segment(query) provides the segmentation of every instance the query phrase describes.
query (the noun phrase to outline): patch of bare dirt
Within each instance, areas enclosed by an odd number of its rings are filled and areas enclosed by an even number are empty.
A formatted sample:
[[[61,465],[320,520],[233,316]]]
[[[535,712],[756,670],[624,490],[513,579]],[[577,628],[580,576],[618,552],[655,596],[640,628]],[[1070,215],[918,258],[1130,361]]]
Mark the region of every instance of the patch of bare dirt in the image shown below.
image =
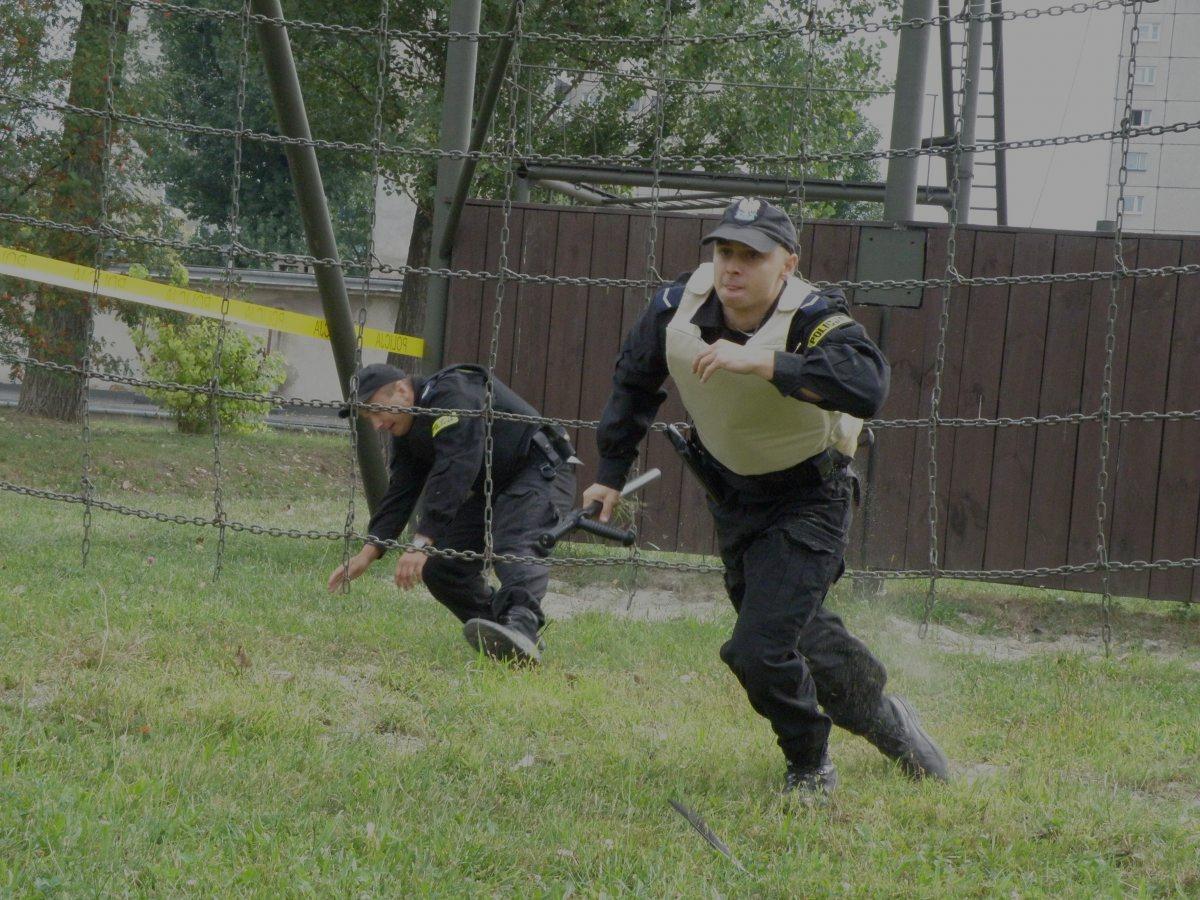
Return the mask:
[[[1020,634],[1005,636],[970,634],[957,631],[944,625],[930,624],[926,636],[920,636],[920,624],[892,615],[889,619],[889,632],[906,644],[932,647],[949,653],[982,655],[994,659],[1008,661],[1023,660],[1036,655],[1083,654],[1092,657],[1104,656],[1104,648],[1100,633],[1086,634],[1065,633],[1046,639]],[[1162,641],[1143,640],[1117,645],[1119,653],[1136,649],[1164,659],[1178,659],[1176,649]],[[1200,660],[1187,663],[1189,668],[1200,671]]]
[[[5,691],[0,691],[0,703],[17,708],[23,707],[29,710],[40,710],[51,704],[59,696],[59,690],[56,686],[42,682],[35,682],[24,687],[19,686]]]
[[[573,585],[563,582],[552,581],[542,605],[550,619],[568,619],[587,612],[600,612],[641,621],[664,621],[682,618],[712,619],[729,607],[725,594],[711,589],[705,591],[694,585],[685,590],[655,586],[639,587],[631,597],[628,589],[605,584]]]

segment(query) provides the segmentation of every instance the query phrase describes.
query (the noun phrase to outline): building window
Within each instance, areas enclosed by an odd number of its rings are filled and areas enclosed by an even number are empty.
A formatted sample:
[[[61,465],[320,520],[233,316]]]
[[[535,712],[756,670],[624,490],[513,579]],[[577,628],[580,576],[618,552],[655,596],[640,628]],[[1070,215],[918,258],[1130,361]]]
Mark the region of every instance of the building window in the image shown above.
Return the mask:
[[[1139,42],[1159,42],[1161,38],[1161,23],[1143,23],[1139,25]]]
[[[1156,66],[1135,66],[1135,84],[1145,86],[1150,86],[1155,84],[1156,80]]]
[[[1148,169],[1148,153],[1132,151],[1128,153],[1126,161],[1126,170],[1132,172],[1146,172]]]
[[[1133,109],[1131,112],[1130,125],[1135,127],[1146,126],[1150,125],[1151,110],[1147,109]]]
[[[1124,213],[1127,215],[1142,215],[1144,208],[1145,195],[1128,195],[1123,198],[1124,206]]]

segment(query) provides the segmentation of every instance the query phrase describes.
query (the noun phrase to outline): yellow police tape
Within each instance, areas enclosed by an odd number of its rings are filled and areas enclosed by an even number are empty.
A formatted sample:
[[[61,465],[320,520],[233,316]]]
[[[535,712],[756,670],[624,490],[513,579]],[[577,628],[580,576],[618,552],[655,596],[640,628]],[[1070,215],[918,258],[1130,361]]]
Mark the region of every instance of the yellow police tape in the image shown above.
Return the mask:
[[[214,295],[101,270],[98,277],[95,269],[0,246],[0,274],[12,276],[64,288],[91,293],[94,288],[101,296],[213,318],[221,318],[222,298]],[[231,299],[229,303],[227,316],[229,320],[323,340],[329,340],[329,329],[323,318]],[[423,356],[424,344],[421,338],[364,327],[362,341],[365,348],[379,349],[415,357]]]

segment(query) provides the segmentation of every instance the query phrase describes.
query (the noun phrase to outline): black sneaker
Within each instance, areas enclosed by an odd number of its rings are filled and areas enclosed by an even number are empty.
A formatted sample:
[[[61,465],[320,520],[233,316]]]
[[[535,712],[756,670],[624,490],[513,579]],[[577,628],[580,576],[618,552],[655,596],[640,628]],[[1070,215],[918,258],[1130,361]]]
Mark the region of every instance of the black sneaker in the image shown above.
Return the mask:
[[[826,755],[818,766],[803,766],[789,762],[785,778],[784,794],[792,794],[805,799],[823,799],[834,791],[838,783],[837,770]]]
[[[523,607],[511,607],[498,622],[480,618],[471,619],[464,626],[463,634],[468,643],[492,658],[535,663],[540,662],[542,645],[537,632],[537,618],[533,612]]]
[[[885,754],[895,759],[905,774],[914,779],[931,779],[944,782],[950,780],[950,769],[947,757],[923,728],[915,710],[904,698],[894,695],[886,695],[883,702],[889,706],[897,729],[903,735],[896,746],[887,749],[881,748]]]

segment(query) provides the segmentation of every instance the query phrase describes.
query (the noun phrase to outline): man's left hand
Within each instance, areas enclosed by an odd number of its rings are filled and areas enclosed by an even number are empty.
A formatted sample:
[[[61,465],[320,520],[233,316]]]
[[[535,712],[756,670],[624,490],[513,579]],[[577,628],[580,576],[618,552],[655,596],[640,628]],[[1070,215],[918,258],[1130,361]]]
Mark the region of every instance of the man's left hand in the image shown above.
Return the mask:
[[[769,381],[774,376],[774,351],[765,349],[740,345],[721,338],[698,353],[693,362],[693,372],[699,376],[701,382],[705,384],[716,371],[723,370],[738,374],[755,374]]]
[[[398,587],[407,589],[417,586],[422,580],[423,569],[427,559],[427,555],[421,552],[411,550],[404,553],[398,561],[394,581]]]

